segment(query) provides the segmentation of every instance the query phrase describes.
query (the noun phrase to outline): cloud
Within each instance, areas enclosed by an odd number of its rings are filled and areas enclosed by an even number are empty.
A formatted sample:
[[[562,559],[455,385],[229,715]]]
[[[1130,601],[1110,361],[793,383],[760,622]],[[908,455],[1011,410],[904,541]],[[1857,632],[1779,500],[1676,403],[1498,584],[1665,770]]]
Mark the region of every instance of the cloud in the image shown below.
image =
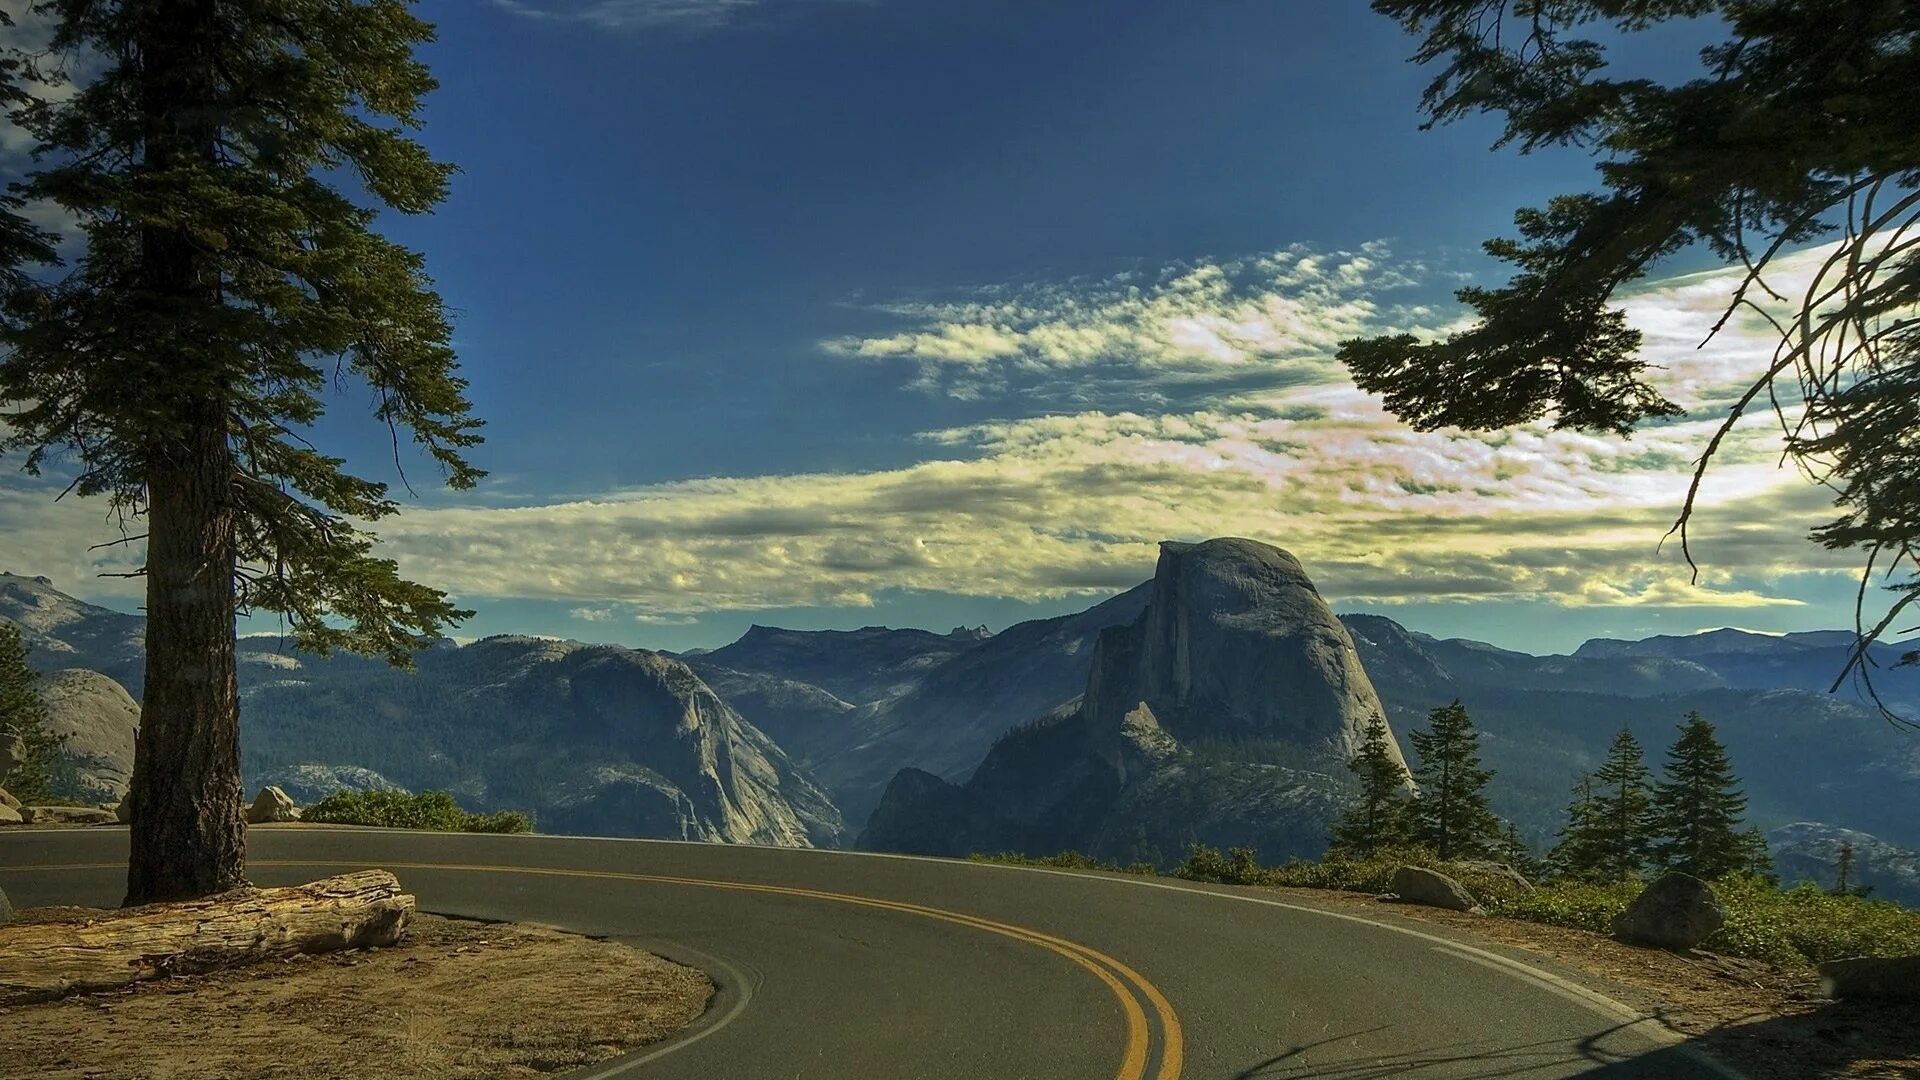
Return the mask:
[[[1095,278],[982,287],[951,297],[898,302],[873,308],[910,324],[894,333],[828,338],[820,345],[835,356],[915,365],[919,388],[963,399],[981,399],[1019,387],[1025,393],[1084,400],[1093,381],[1161,400],[1231,386],[1266,388],[1330,379],[1334,351],[1344,338],[1390,330],[1434,330],[1439,309],[1418,300],[1454,282],[1454,275],[1436,266],[1395,256],[1384,243],[1369,243],[1353,251],[1319,252],[1301,245],[1245,258],[1201,260]]]
[[[696,32],[713,30],[752,18],[764,17],[807,6],[863,4],[874,0],[493,0],[497,6],[516,15],[546,21],[579,22],[614,31],[676,30]]]
[[[564,602],[579,620],[672,623],[714,611],[870,606],[880,594],[923,593],[1030,600],[1098,595],[1129,587],[1150,575],[1160,540],[1245,535],[1293,550],[1329,597],[1357,603],[1524,601],[1560,607],[1761,608],[1795,604],[1779,583],[1855,571],[1853,558],[1809,544],[1806,530],[1831,513],[1827,495],[1778,462],[1779,432],[1768,415],[1742,422],[1704,490],[1695,532],[1698,578],[1666,533],[1729,387],[1759,371],[1772,349],[1752,327],[1735,326],[1709,350],[1696,349],[1732,282],[1724,273],[1651,284],[1627,300],[1653,359],[1697,412],[1625,440],[1529,427],[1488,434],[1410,431],[1354,387],[1330,358],[1338,337],[1374,326],[1444,323],[1449,312],[1381,300],[1418,266],[1376,247],[1322,256],[1300,250],[1081,283],[1015,286],[961,301],[893,305],[925,325],[884,339],[847,339],[843,353],[911,363],[948,390],[984,369],[1054,388],[1089,382],[1093,395],[1187,379],[1180,393],[1135,395],[1132,405],[1057,409],[1025,392],[992,399],[1003,418],[923,432],[912,444],[920,460],[875,472],[720,477],[653,484],[545,504],[415,508],[379,524],[384,548],[408,573],[472,603],[511,598]],[[19,570],[73,561],[74,520],[64,509]],[[21,522],[19,507],[0,501],[0,526]],[[57,518],[27,519],[35,536]],[[1244,367],[1262,378],[1216,378]]]

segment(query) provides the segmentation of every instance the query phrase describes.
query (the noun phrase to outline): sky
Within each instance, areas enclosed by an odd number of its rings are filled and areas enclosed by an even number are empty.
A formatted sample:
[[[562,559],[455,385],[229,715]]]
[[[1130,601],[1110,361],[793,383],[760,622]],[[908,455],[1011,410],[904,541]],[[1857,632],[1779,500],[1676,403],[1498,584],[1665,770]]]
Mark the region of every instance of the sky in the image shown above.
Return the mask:
[[[754,623],[810,628],[990,625],[1078,610],[1150,576],[1160,540],[1245,535],[1292,550],[1337,610],[1383,612],[1418,630],[1548,653],[1592,637],[1682,633],[1730,625],[1772,632],[1851,625],[1855,564],[1804,539],[1831,508],[1779,455],[1779,428],[1768,416],[1738,430],[1708,482],[1694,543],[1698,580],[1666,534],[1703,441],[1773,345],[1741,321],[1699,348],[1734,281],[1700,254],[1682,254],[1623,299],[1665,390],[1690,413],[1624,440],[1545,431],[1413,433],[1355,388],[1332,357],[1339,340],[1386,331],[1440,334],[1463,318],[1454,289],[1501,279],[1478,245],[1509,230],[1514,209],[1594,186],[1591,161],[1578,153],[1497,151],[1485,120],[1421,131],[1411,38],[1355,2],[1073,0],[425,0],[417,8],[440,32],[423,55],[439,79],[420,138],[459,169],[449,201],[431,216],[382,218],[384,231],[423,252],[456,321],[456,344],[489,440],[475,458],[491,474],[476,492],[434,491],[431,470],[412,469],[405,511],[374,528],[403,570],[477,610],[461,637],[516,631],[668,649],[723,645]],[[103,507],[0,470],[0,570],[45,575],[78,596],[133,611],[138,584],[95,575],[138,559],[138,550],[89,548],[116,535]],[[315,434],[364,472],[391,481],[394,468],[366,396],[347,390]],[[1655,76],[1690,71],[1698,43],[1685,28],[1635,41],[1632,62]],[[1785,277],[1809,272],[1816,249],[1789,257]]]

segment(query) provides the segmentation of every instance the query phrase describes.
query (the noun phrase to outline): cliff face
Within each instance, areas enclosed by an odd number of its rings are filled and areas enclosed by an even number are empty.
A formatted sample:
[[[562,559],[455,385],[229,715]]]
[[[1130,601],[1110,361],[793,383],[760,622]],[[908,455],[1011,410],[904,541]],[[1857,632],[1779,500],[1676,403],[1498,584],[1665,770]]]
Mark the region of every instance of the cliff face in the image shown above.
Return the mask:
[[[1218,539],[1199,544],[1164,542],[1145,615],[1133,624],[1103,634],[1085,700],[1095,721],[1115,721],[1146,701],[1168,733],[1185,742],[1212,739],[1277,741],[1342,762],[1360,745],[1371,717],[1385,714],[1345,626],[1333,615],[1296,559],[1275,547],[1244,539]]]
[[[930,783],[927,774],[903,770],[888,788],[859,842],[865,847],[947,854],[1008,850],[1039,854],[1074,848],[1110,858],[1172,861],[1193,841],[1250,846],[1269,860],[1319,851],[1340,801],[1337,775],[1373,716],[1384,714],[1350,638],[1291,555],[1253,540],[1225,539],[1198,544],[1166,543],[1142,613],[1130,623],[1101,632],[1082,700],[1000,739],[964,785]]]

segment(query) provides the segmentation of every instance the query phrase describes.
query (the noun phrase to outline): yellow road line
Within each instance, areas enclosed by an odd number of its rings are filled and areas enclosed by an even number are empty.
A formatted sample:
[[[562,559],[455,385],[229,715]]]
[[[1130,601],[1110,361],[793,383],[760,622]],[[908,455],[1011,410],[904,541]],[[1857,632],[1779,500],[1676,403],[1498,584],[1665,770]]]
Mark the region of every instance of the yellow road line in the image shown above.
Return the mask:
[[[1150,1041],[1146,1016],[1138,1000],[1116,974],[1125,978],[1153,1007],[1162,1030],[1162,1049],[1154,1080],[1179,1080],[1183,1069],[1184,1036],[1177,1014],[1159,989],[1124,962],[1082,944],[1016,925],[923,905],[804,888],[710,879],[562,868],[461,864],[382,862],[385,867],[397,869],[499,873],[616,880],[795,896],[911,914],[986,931],[1047,949],[1079,965],[1102,981],[1121,1005],[1127,1028],[1127,1045],[1116,1080],[1146,1080]],[[250,860],[251,867],[333,866],[341,863],[322,860]],[[0,868],[12,870],[74,870],[119,868],[118,862]]]

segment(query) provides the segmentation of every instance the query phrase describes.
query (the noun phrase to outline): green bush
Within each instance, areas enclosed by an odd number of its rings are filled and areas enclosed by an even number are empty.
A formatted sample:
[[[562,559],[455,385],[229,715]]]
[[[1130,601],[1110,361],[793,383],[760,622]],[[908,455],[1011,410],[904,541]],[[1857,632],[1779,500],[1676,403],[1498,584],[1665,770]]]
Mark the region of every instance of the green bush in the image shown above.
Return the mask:
[[[1104,871],[1150,876],[1159,872],[1151,862],[1137,861],[1124,866],[1075,851],[1065,851],[1051,856],[1037,857],[1011,852],[992,854],[975,853],[969,856],[970,861],[995,863],[1019,866]]]
[[[471,813],[458,806],[451,794],[443,791],[428,791],[412,795],[395,791],[342,791],[332,793],[303,811],[300,819],[307,822],[455,832],[493,833],[524,833],[532,831],[533,824],[528,815],[517,811],[504,811],[487,814]]]

